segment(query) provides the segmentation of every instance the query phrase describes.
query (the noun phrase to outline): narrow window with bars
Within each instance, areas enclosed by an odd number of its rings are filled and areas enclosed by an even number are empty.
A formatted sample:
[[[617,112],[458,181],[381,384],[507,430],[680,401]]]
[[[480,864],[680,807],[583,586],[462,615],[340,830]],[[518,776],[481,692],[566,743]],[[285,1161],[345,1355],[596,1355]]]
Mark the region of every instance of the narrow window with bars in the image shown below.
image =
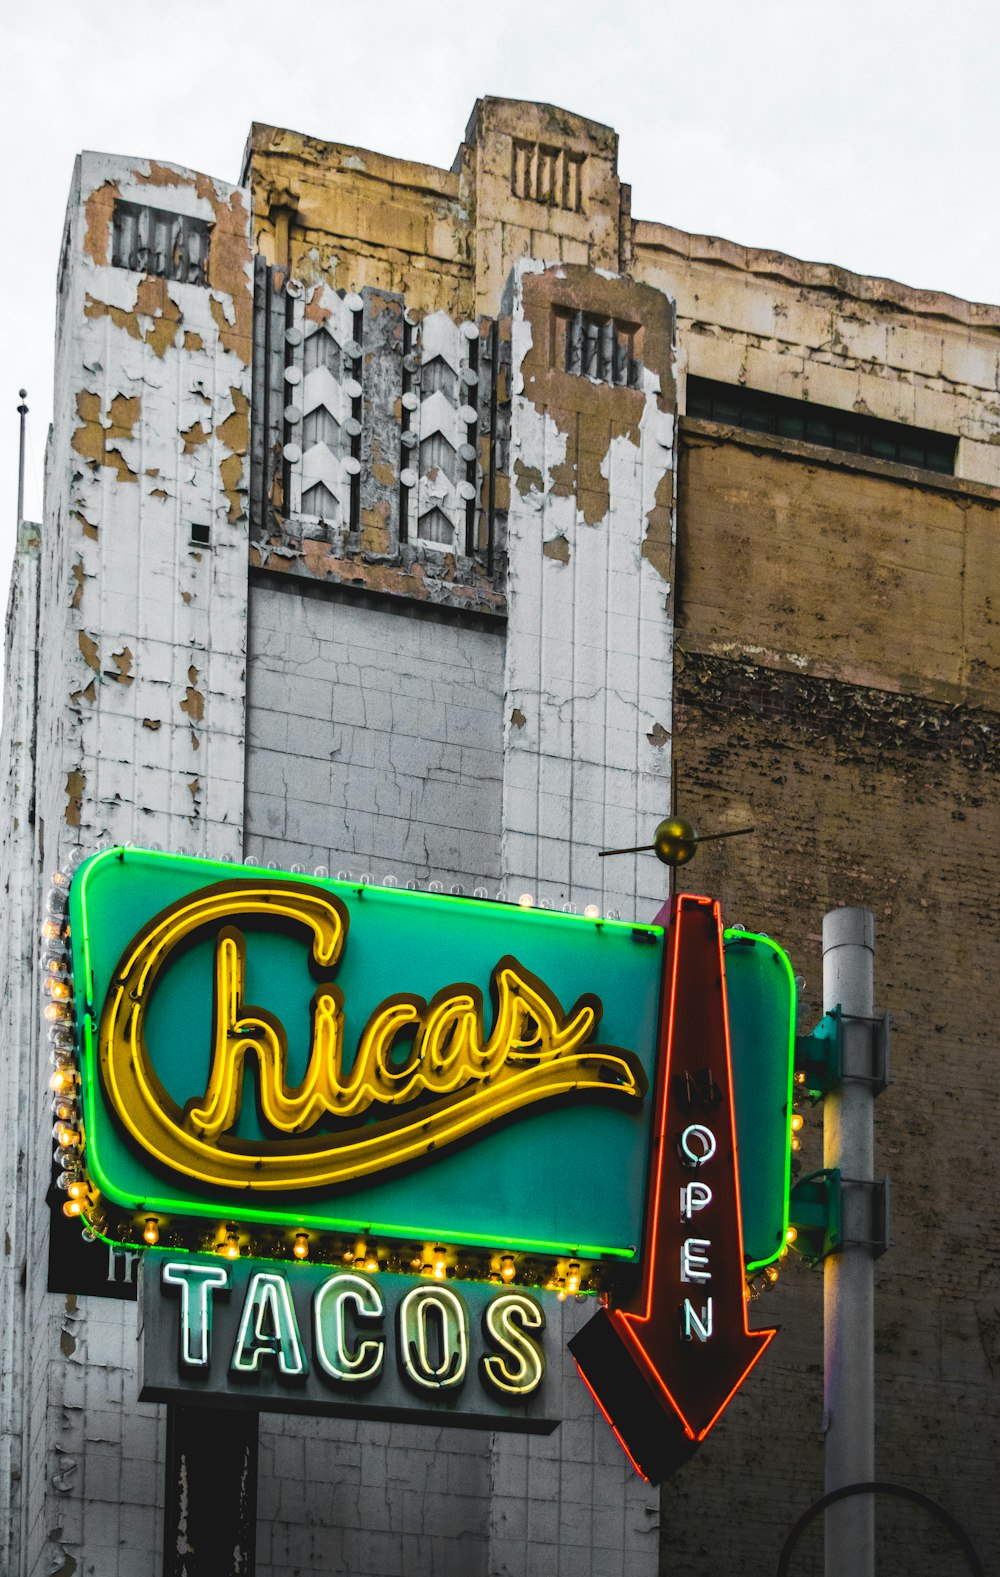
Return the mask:
[[[583,171],[586,155],[554,146],[514,139],[512,145],[511,189],[515,197],[578,213],[583,211]]]
[[[112,225],[112,266],[162,277],[178,283],[206,285],[211,225],[205,220],[119,199],[115,202]]]
[[[638,325],[600,314],[557,308],[555,312],[553,344],[555,366],[565,372],[621,387],[637,387],[639,383],[641,330]]]

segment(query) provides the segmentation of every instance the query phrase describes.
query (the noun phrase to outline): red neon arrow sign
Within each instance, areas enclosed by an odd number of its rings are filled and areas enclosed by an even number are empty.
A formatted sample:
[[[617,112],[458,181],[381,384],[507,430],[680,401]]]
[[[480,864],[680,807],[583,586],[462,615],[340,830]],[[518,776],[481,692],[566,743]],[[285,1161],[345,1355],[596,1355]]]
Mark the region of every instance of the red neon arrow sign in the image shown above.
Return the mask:
[[[667,935],[662,1045],[641,1288],[631,1303],[596,1317],[570,1344],[582,1374],[637,1467],[652,1479],[678,1464],[704,1439],[777,1332],[751,1331],[748,1326],[720,910],[717,902],[684,894],[674,902]],[[683,1436],[672,1449],[657,1439],[672,1431]]]

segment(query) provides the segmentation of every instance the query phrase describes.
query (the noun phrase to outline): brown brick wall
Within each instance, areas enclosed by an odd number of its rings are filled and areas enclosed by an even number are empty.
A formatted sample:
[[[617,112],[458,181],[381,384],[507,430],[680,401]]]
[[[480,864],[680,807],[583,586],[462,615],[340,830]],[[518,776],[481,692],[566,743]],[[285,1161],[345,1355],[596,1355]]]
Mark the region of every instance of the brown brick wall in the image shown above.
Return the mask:
[[[802,1028],[812,1027],[822,1008],[821,919],[837,903],[869,907],[876,921],[876,1004],[893,1012],[893,1085],[877,1102],[876,1167],[893,1178],[893,1248],[877,1265],[877,1473],[939,1499],[967,1528],[989,1570],[1000,1555],[1000,1507],[991,1491],[1000,1413],[995,1382],[1000,1370],[1000,1271],[996,1246],[996,1201],[1000,1179],[1000,1102],[997,1091],[997,780],[999,716],[688,651],[677,678],[675,736],[679,804],[705,831],[753,823],[755,836],[704,846],[680,886],[719,895],[727,918],[770,933],[788,947],[796,971],[806,976]],[[772,1571],[785,1530],[822,1489],[822,1273],[789,1264],[763,1312],[784,1327],[779,1339],[694,1464],[664,1489],[663,1572],[687,1577]],[[878,1577],[962,1574],[965,1562],[918,1508],[879,1503]],[[802,1158],[806,1172],[822,1164],[821,1108],[808,1116]],[[820,1535],[809,1540],[795,1574],[822,1571]]]

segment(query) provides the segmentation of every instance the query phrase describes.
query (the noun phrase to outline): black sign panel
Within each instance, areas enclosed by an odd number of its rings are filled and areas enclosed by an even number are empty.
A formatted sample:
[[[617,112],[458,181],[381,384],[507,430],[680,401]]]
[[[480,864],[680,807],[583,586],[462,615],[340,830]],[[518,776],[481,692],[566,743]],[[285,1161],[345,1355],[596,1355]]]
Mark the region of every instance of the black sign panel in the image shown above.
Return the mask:
[[[555,1334],[561,1334],[561,1312],[554,1295],[498,1285],[362,1272],[321,1266],[146,1250],[141,1267],[140,1326],[140,1398],[148,1400],[421,1422],[544,1433],[552,1432],[562,1416],[562,1365],[546,1366],[547,1312],[554,1315]]]

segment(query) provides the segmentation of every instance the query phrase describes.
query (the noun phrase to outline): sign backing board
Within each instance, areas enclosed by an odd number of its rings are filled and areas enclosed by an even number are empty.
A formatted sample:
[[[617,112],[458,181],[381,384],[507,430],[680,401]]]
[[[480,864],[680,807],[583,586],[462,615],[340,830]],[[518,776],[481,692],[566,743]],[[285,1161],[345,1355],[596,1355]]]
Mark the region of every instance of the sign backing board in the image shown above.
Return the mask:
[[[82,1020],[83,1090],[87,1169],[109,1207],[108,1236],[140,1241],[143,1217],[156,1218],[161,1242],[212,1247],[228,1219],[258,1234],[255,1251],[295,1231],[416,1244],[441,1243],[479,1249],[632,1264],[641,1241],[660,980],[662,929],[418,892],[315,880],[137,850],[111,850],[87,860],[72,882],[70,905],[78,1019]],[[418,1013],[457,996],[481,1005],[484,1037],[499,1015],[507,965],[513,991],[538,1010],[512,1019],[507,1067],[461,1085],[437,1102],[427,1093],[411,1102],[420,1121],[436,1106],[467,1117],[514,1060],[521,1082],[493,1121],[441,1133],[413,1155],[393,1143],[408,1103],[385,1104],[313,1124],[320,1137],[388,1129],[384,1166],[357,1178],[260,1189],[258,1162],[309,1148],[292,1123],[279,1133],[264,1113],[260,1047],[268,1032],[285,1055],[284,1091],[305,1089],[316,1060],[318,989],[341,1015],[342,1068],[348,1080],[374,1015],[421,1003]],[[227,1004],[220,1004],[220,939],[236,933],[227,991],[239,974],[238,1031],[253,1052],[231,1068],[247,1092],[226,1110],[212,1141],[218,1154],[238,1152],[244,1164],[224,1180],[187,1175],[165,1156],[154,1131],[165,1109],[190,1129],[190,1111],[208,1111]],[[340,946],[318,966],[316,937],[298,909],[311,903],[341,918]],[[583,1072],[533,1099],[540,1075],[560,1061]],[[406,1024],[399,1051],[385,1054],[389,1085],[406,1064]],[[123,1051],[114,1067],[110,1016],[115,1000]],[[152,972],[138,955],[142,946],[161,950]],[[181,932],[186,905],[205,917]],[[548,1044],[536,1023],[549,1004]],[[144,1051],[146,1083],[132,1077]]]
[[[348,1269],[247,1260],[227,1263],[216,1257],[149,1251],[144,1255],[140,1287],[140,1400],[211,1405],[549,1434],[562,1418],[561,1306],[554,1295],[472,1283],[457,1285],[417,1276],[368,1276]]]

